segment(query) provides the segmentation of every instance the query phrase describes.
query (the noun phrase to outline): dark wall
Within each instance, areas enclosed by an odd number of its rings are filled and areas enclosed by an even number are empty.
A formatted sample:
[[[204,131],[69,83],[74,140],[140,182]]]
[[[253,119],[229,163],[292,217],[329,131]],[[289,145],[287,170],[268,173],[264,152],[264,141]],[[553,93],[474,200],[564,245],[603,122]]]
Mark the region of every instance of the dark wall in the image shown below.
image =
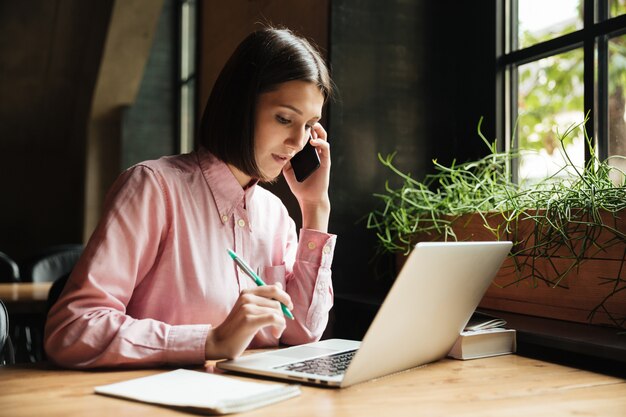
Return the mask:
[[[391,256],[375,257],[376,236],[365,228],[365,215],[380,204],[373,194],[384,190],[386,180],[393,179],[377,159],[378,152],[384,155],[397,152],[395,162],[400,169],[418,178],[432,171],[432,158],[448,164],[452,159],[466,160],[484,153],[483,145],[475,131],[480,116],[486,116],[484,131],[488,138],[493,135],[495,120],[495,34],[493,29],[494,7],[490,2],[445,2],[393,0],[334,0],[331,4],[331,61],[334,79],[341,93],[340,99],[331,105],[330,127],[333,161],[331,184],[331,231],[339,235],[333,266],[337,336],[361,337],[375,309],[376,300],[382,298],[395,278],[394,262]],[[358,316],[364,319],[360,325],[354,322]]]
[[[156,159],[161,156],[175,153],[177,148],[177,82],[176,78],[177,52],[177,0],[165,0],[155,33],[153,43],[136,99],[132,106],[126,108],[124,112],[122,130],[122,156],[120,169],[124,169],[136,163],[150,159]]]
[[[101,67],[105,43],[111,24],[114,0],[83,1],[79,0],[36,0],[14,2],[2,0],[0,4],[0,185],[2,192],[0,199],[0,250],[19,261],[49,245],[82,242],[85,216],[86,138],[96,84]],[[123,138],[119,170],[137,161],[173,153],[175,149],[174,77],[176,53],[175,48],[175,0],[167,0],[159,24],[140,90],[133,106],[127,107],[124,115]]]
[[[363,218],[377,203],[372,194],[378,190],[382,190],[387,173],[378,162],[377,153],[385,155],[397,151],[396,161],[398,165],[417,174],[425,173],[427,156],[433,152],[428,136],[429,84],[422,66],[428,50],[427,40],[425,2],[388,1],[384,2],[336,0],[332,2],[331,25],[331,61],[334,79],[340,91],[339,100],[331,105],[330,123],[333,160],[331,199],[333,205],[331,230],[339,236],[333,268],[336,293],[350,292],[388,285],[378,280],[377,274],[389,274],[387,263],[370,265],[376,243],[373,235],[365,229]]]
[[[0,1],[0,190],[0,250],[18,259],[46,245],[81,241],[83,222],[85,149],[84,138],[91,100],[113,1],[86,2],[79,0],[46,0],[42,1]]]

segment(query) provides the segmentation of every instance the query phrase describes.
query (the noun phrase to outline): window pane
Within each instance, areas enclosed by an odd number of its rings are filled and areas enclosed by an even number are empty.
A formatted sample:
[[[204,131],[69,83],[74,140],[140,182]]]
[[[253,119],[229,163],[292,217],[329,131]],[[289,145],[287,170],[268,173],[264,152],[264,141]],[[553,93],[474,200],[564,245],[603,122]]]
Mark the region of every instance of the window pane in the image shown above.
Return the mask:
[[[518,68],[518,120],[517,139],[522,155],[518,169],[520,181],[534,182],[552,175],[565,176],[573,174],[562,170],[566,162],[559,138],[570,126],[583,122],[584,116],[583,49],[576,49],[562,54],[556,55],[523,65]],[[567,153],[575,165],[579,167],[584,166],[584,135],[581,129],[577,129],[563,141]]]
[[[519,48],[524,48],[583,28],[582,0],[518,0],[518,40]]]
[[[609,145],[608,154],[626,156],[626,112],[625,99],[626,73],[626,35],[622,35],[609,40],[609,86],[608,97]],[[626,172],[626,161],[615,158],[611,163]]]
[[[180,121],[180,153],[187,153],[194,149],[194,143],[195,110],[194,105],[195,97],[193,92],[195,91],[195,83],[193,80],[181,86]]]
[[[626,13],[626,0],[609,0],[609,13],[610,17],[615,17]]]
[[[181,4],[181,47],[181,79],[185,80],[190,77],[195,73],[195,34],[196,6],[194,1],[186,1]]]
[[[195,27],[196,17],[196,2],[193,0],[185,0],[180,3],[180,78],[179,82],[180,86],[180,115],[180,152],[185,153],[191,151],[194,145],[195,105],[195,83],[194,78],[196,70],[195,54],[196,44],[196,31]]]

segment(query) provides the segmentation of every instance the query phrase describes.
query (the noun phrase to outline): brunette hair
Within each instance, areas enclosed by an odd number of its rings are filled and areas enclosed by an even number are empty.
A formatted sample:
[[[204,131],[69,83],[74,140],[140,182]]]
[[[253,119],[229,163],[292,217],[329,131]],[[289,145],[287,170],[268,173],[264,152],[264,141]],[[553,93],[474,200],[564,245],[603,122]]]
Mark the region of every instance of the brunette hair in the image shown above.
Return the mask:
[[[260,94],[273,90],[281,83],[298,80],[314,83],[320,90],[326,100],[331,97],[333,88],[328,69],[317,49],[304,38],[287,29],[267,27],[250,34],[240,43],[221,71],[212,89],[200,123],[198,143],[224,162],[231,164],[246,174],[254,178],[261,178],[254,154],[254,117],[257,101]]]

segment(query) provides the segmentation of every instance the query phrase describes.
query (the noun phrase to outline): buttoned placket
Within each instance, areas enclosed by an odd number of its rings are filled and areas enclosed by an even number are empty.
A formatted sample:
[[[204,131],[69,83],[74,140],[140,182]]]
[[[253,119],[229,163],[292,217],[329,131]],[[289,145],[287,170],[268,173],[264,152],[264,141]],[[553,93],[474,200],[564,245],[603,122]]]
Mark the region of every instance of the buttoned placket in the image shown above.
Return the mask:
[[[233,230],[234,244],[232,250],[238,253],[241,245],[239,241],[236,229],[237,229],[235,222],[230,220],[235,217],[230,212],[230,215],[226,213],[221,213],[220,218],[224,226],[229,228]],[[237,281],[238,289],[239,294],[242,289],[242,284],[241,279],[240,272],[238,267],[234,266],[235,270],[235,276]]]
[[[241,258],[248,262],[251,262],[250,257],[251,252],[250,247],[250,236],[251,230],[246,210],[243,207],[243,202],[240,206],[236,207],[233,213],[233,219],[232,223],[234,239],[235,251]],[[239,291],[250,286],[248,282],[241,282],[244,280],[251,280],[236,267],[237,280],[238,278]],[[256,269],[256,265],[250,265],[255,269]]]

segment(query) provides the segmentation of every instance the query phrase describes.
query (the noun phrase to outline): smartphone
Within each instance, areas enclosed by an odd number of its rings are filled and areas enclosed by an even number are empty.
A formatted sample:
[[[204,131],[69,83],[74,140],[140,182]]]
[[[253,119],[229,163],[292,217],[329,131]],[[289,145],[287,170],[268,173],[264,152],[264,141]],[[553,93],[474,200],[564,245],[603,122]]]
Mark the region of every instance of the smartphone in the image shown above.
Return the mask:
[[[320,167],[320,159],[315,147],[310,144],[311,137],[310,137],[303,149],[291,158],[291,164],[293,168],[296,179],[298,182],[302,182],[316,170]]]

